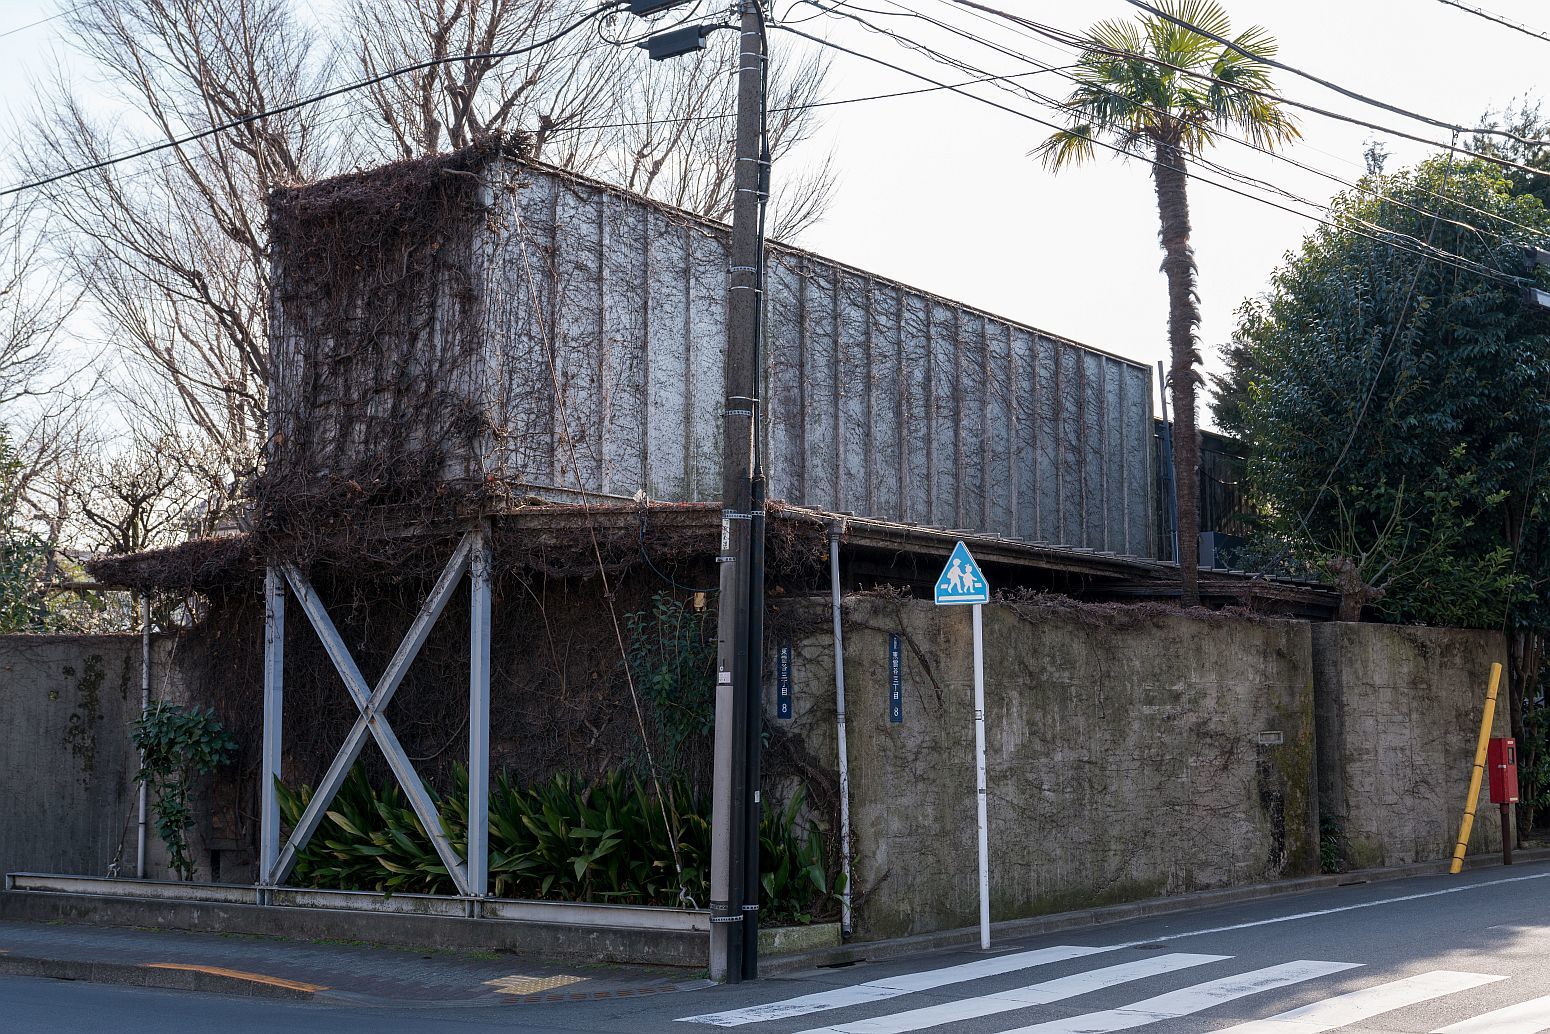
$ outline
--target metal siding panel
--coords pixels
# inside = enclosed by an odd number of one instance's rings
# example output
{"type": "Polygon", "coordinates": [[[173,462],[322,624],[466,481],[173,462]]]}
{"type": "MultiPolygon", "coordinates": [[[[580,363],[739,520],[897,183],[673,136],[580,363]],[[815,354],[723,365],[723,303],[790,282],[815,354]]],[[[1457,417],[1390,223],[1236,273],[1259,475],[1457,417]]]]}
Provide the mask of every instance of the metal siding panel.
{"type": "Polygon", "coordinates": [[[603,269],[602,372],[604,380],[604,410],[599,425],[603,433],[603,491],[629,495],[644,486],[643,469],[650,459],[651,443],[646,434],[647,419],[646,385],[649,351],[646,328],[649,299],[649,277],[644,267],[639,243],[646,235],[646,210],[606,195],[599,198],[603,269]]]}
{"type": "Polygon", "coordinates": [[[770,498],[800,503],[804,497],[802,481],[805,468],[804,447],[804,361],[802,278],[789,262],[776,258],[768,265],[764,344],[766,367],[765,407],[766,459],[770,498]]]}
{"type": "Polygon", "coordinates": [[[930,303],[931,336],[929,341],[931,382],[931,436],[933,456],[930,471],[933,481],[932,513],[927,522],[935,526],[962,527],[958,506],[959,486],[958,437],[961,430],[958,361],[957,311],[933,298],[930,303]]]}
{"type": "Polygon", "coordinates": [[[929,345],[928,340],[929,302],[917,294],[903,293],[902,300],[901,364],[904,393],[901,442],[903,449],[904,486],[902,519],[914,522],[928,522],[931,504],[929,467],[932,399],[929,390],[928,375],[929,345]]]}
{"type": "Polygon", "coordinates": [[[1126,379],[1122,364],[1105,357],[1105,423],[1104,442],[1107,509],[1104,518],[1106,549],[1121,552],[1126,550],[1128,522],[1127,459],[1124,449],[1126,379]]]}
{"type": "Polygon", "coordinates": [[[491,333],[497,335],[504,356],[498,372],[496,395],[502,411],[497,421],[504,431],[505,455],[500,465],[507,476],[520,480],[550,481],[555,476],[553,448],[555,408],[550,366],[551,354],[547,315],[552,307],[552,259],[553,222],[559,184],[550,177],[534,176],[515,192],[511,224],[505,229],[515,239],[498,251],[505,289],[495,294],[489,301],[491,333]]]}
{"type": "Polygon", "coordinates": [[[648,376],[647,434],[649,457],[646,490],[653,498],[681,500],[690,498],[687,457],[688,395],[685,373],[689,366],[690,304],[687,229],[658,212],[650,212],[646,227],[647,272],[651,289],[648,376]]]}
{"type": "Polygon", "coordinates": [[[1010,326],[1000,321],[988,321],[985,330],[987,361],[987,458],[983,480],[988,518],[987,529],[1009,535],[1016,535],[1015,512],[1017,489],[1013,460],[1017,418],[1010,326]]]}
{"type": "Polygon", "coordinates": [[[554,367],[559,390],[555,443],[559,484],[570,487],[598,488],[601,481],[602,455],[596,439],[597,418],[603,407],[600,361],[602,352],[601,271],[598,248],[600,211],[596,196],[581,195],[574,187],[563,186],[557,194],[555,241],[556,254],[555,279],[554,367]]]}
{"type": "Polygon", "coordinates": [[[874,515],[901,517],[903,506],[900,458],[904,445],[901,421],[900,316],[900,296],[885,286],[873,283],[872,290],[870,346],[871,442],[869,452],[872,457],[871,500],[874,515]]]}
{"type": "Polygon", "coordinates": [[[721,496],[721,448],[723,429],[726,336],[727,246],[724,238],[707,235],[687,229],[691,259],[689,324],[691,328],[689,358],[690,383],[688,425],[692,500],[718,500],[721,496]]]}
{"type": "Polygon", "coordinates": [[[1105,434],[1104,361],[1102,356],[1090,352],[1083,354],[1083,422],[1081,431],[1084,493],[1082,536],[1078,544],[1095,549],[1105,549],[1106,480],[1104,474],[1104,438],[1105,434]]]}
{"type": "Polygon", "coordinates": [[[1085,491],[1082,460],[1083,372],[1082,353],[1068,343],[1058,342],[1059,384],[1059,516],[1054,543],[1068,545],[1079,544],[1083,534],[1085,510],[1085,491]]]}
{"type": "Polygon", "coordinates": [[[857,277],[842,272],[838,279],[838,307],[839,341],[836,379],[839,386],[837,422],[840,447],[838,470],[838,494],[840,510],[866,514],[869,460],[869,436],[868,403],[871,393],[870,374],[867,357],[867,282],[857,277]]]}
{"type": "Polygon", "coordinates": [[[1053,339],[1040,335],[1035,338],[1038,380],[1036,405],[1037,423],[1038,470],[1040,475],[1037,490],[1039,523],[1035,539],[1054,543],[1060,539],[1061,511],[1063,505],[1061,451],[1062,382],[1059,361],[1060,345],[1053,339]]]}
{"type": "Polygon", "coordinates": [[[1131,386],[1127,393],[1126,444],[1128,479],[1129,528],[1127,535],[1127,552],[1139,556],[1149,555],[1154,551],[1153,528],[1155,517],[1153,507],[1155,471],[1152,462],[1152,428],[1154,384],[1151,369],[1129,367],[1126,372],[1131,386]]]}
{"type": "Polygon", "coordinates": [[[1011,359],[1010,376],[1013,383],[1015,432],[1012,442],[1011,475],[1017,492],[1012,535],[1033,540],[1038,537],[1039,487],[1038,396],[1037,339],[1026,329],[1013,327],[1011,331],[1011,359]]]}

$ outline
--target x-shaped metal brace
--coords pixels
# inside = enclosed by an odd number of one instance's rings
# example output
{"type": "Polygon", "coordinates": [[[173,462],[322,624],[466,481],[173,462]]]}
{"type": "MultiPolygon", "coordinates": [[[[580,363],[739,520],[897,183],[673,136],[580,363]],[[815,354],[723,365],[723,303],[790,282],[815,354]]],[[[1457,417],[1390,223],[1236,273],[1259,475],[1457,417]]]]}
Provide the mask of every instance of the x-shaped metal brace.
{"type": "MultiPolygon", "coordinates": [[[[278,816],[269,796],[273,787],[267,784],[261,865],[264,886],[283,885],[370,737],[378,745],[460,895],[483,896],[486,891],[485,828],[479,819],[487,813],[487,734],[489,657],[489,564],[487,531],[482,527],[464,535],[374,688],[369,688],[349,650],[307,579],[293,563],[277,565],[309,620],[360,713],[277,858],[278,816]],[[472,575],[471,700],[471,712],[471,753],[470,762],[469,855],[474,873],[452,847],[434,802],[383,713],[450,598],[466,569],[472,575]]],[[[269,591],[269,669],[278,668],[282,656],[275,635],[283,641],[283,589],[272,575],[269,591]]],[[[272,719],[278,731],[277,707],[281,681],[278,671],[266,672],[266,709],[266,754],[270,753],[268,728],[272,719]]],[[[278,734],[272,757],[265,757],[266,783],[278,772],[278,734]]]]}

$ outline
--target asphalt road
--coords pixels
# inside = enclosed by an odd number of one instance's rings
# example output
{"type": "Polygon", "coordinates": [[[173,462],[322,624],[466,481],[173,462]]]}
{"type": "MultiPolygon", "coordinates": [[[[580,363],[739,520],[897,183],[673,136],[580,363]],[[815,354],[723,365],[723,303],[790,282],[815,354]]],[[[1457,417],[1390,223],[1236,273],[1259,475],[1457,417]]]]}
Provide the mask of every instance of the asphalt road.
{"type": "Polygon", "coordinates": [[[911,1030],[980,1034],[1091,1034],[1137,1029],[1146,1034],[1227,1031],[1237,1034],[1314,1034],[1321,1031],[1510,1034],[1550,1031],[1550,863],[1358,886],[997,944],[988,954],[973,950],[938,952],[640,1000],[427,1008],[365,1007],[337,1001],[293,1003],[28,979],[0,979],[0,1031],[4,1034],[214,1032],[218,1034],[451,1034],[465,1032],[643,1034],[737,1029],[742,1034],[899,1034],[911,1030]]]}

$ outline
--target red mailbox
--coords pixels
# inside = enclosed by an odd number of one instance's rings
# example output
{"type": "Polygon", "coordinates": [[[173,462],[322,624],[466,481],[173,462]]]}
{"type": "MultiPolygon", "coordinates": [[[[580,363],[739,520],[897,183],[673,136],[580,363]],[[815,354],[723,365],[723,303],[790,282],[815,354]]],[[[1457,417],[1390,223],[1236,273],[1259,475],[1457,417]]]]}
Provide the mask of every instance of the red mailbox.
{"type": "Polygon", "coordinates": [[[1518,803],[1519,797],[1515,739],[1498,737],[1490,739],[1487,756],[1487,765],[1489,776],[1489,798],[1491,803],[1502,804],[1518,803]]]}

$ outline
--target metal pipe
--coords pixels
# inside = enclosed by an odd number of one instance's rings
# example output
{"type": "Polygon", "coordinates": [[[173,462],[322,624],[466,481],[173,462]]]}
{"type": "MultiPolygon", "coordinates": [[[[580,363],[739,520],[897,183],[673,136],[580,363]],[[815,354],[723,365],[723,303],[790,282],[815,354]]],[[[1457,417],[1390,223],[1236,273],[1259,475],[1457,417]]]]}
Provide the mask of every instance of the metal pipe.
{"type": "Polygon", "coordinates": [[[280,839],[280,815],[276,784],[281,774],[286,586],[280,570],[271,564],[265,571],[265,626],[261,781],[260,842],[258,881],[261,887],[272,887],[284,877],[278,871],[280,839]]]}
{"type": "Polygon", "coordinates": [[[974,688],[974,717],[975,723],[978,874],[980,939],[982,951],[990,948],[987,798],[987,782],[983,647],[982,604],[973,604],[972,609],[974,688]]]}
{"type": "MultiPolygon", "coordinates": [[[[142,718],[149,709],[151,677],[151,646],[150,603],[148,594],[142,594],[140,600],[140,618],[142,625],[141,708],[142,718]]],[[[148,787],[145,781],[141,780],[138,789],[138,803],[136,878],[145,880],[147,873],[148,787]]],[[[142,750],[140,764],[144,767],[144,755],[142,750]]]]}
{"type": "Polygon", "coordinates": [[[471,914],[477,916],[481,901],[488,893],[489,755],[491,631],[491,530],[488,522],[482,522],[475,535],[470,557],[471,608],[470,619],[470,692],[468,798],[466,858],[471,914]]]}
{"type": "Polygon", "coordinates": [[[747,634],[747,716],[745,741],[748,801],[745,806],[743,921],[743,979],[752,981],[758,977],[759,904],[761,893],[760,832],[762,806],[761,763],[764,710],[763,701],[763,630],[765,559],[765,478],[756,468],[753,484],[750,529],[750,577],[747,634]]]}
{"type": "Polygon", "coordinates": [[[832,621],[833,627],[836,715],[837,728],[843,887],[841,893],[842,916],[841,929],[842,937],[849,938],[853,931],[852,921],[850,811],[846,706],[840,577],[839,570],[839,547],[844,523],[837,521],[830,523],[830,557],[832,621]]]}

